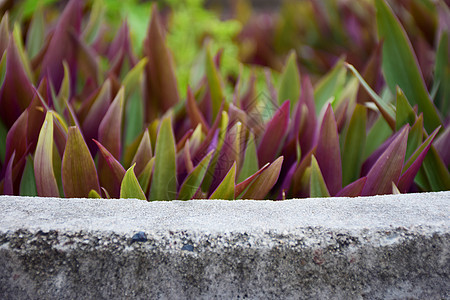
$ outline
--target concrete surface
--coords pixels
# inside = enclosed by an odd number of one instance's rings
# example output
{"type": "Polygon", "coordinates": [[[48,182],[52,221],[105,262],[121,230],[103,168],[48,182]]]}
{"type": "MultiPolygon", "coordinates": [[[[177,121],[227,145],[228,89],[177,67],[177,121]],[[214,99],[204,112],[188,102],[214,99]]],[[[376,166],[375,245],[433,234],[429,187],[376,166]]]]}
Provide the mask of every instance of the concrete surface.
{"type": "Polygon", "coordinates": [[[111,200],[35,198],[0,196],[0,299],[244,299],[450,299],[450,192],[351,198],[304,199],[277,202],[267,201],[213,201],[209,200],[160,202],[148,202],[137,200],[111,200]]]}

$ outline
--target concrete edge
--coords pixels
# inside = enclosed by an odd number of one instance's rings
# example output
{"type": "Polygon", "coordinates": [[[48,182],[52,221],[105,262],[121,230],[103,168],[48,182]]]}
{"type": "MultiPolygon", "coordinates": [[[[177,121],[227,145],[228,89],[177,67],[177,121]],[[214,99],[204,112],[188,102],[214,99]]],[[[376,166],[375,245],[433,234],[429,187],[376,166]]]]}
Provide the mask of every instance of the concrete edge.
{"type": "Polygon", "coordinates": [[[137,200],[46,199],[42,198],[0,197],[0,299],[82,298],[155,298],[176,299],[197,298],[201,299],[222,298],[228,299],[249,298],[306,298],[387,299],[410,298],[445,299],[450,297],[450,227],[449,216],[450,192],[398,195],[358,198],[292,200],[283,202],[259,201],[186,201],[149,203],[137,200]]]}

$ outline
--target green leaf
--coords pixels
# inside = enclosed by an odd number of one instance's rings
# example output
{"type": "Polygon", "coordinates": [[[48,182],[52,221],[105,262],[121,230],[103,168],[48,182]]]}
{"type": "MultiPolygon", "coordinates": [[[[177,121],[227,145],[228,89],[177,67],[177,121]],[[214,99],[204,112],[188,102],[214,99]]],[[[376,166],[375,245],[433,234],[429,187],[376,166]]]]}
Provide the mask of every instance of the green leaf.
{"type": "Polygon", "coordinates": [[[144,70],[145,70],[145,66],[147,65],[148,61],[147,57],[144,57],[131,69],[125,77],[122,83],[122,84],[125,88],[125,98],[128,99],[133,92],[140,87],[140,85],[144,70]]]}
{"type": "Polygon", "coordinates": [[[145,195],[138,181],[134,172],[134,165],[135,167],[134,163],[126,172],[121,184],[120,194],[120,198],[124,199],[128,198],[144,200],[147,200],[145,195]]]}
{"type": "Polygon", "coordinates": [[[9,41],[9,31],[10,33],[9,26],[9,13],[7,10],[4,15],[1,17],[0,28],[0,55],[4,55],[4,51],[7,49],[9,41]]]}
{"type": "Polygon", "coordinates": [[[6,60],[7,52],[5,51],[0,61],[0,86],[3,85],[5,79],[6,73],[6,64],[7,58],[6,60]]]}
{"type": "Polygon", "coordinates": [[[320,168],[316,159],[314,155],[312,155],[311,162],[310,184],[310,197],[312,198],[323,197],[330,197],[330,193],[329,193],[323,177],[320,168]]]}
{"type": "Polygon", "coordinates": [[[432,131],[442,123],[439,115],[429,95],[410,42],[402,26],[385,0],[376,0],[375,4],[377,12],[376,17],[379,37],[383,42],[382,68],[387,84],[393,93],[397,85],[403,90],[407,98],[413,105],[417,104],[419,109],[424,115],[425,128],[430,132],[432,131]]]}
{"type": "Polygon", "coordinates": [[[314,96],[316,107],[316,111],[320,111],[327,101],[331,99],[336,95],[337,91],[341,89],[345,83],[346,75],[346,70],[344,66],[344,60],[340,59],[335,65],[332,70],[321,79],[317,84],[314,92],[314,96]]]}
{"type": "Polygon", "coordinates": [[[93,43],[99,32],[100,27],[103,21],[105,13],[105,10],[104,5],[102,0],[94,0],[92,6],[88,22],[83,32],[83,37],[88,44],[89,44],[93,43]]]}
{"type": "Polygon", "coordinates": [[[34,82],[34,78],[33,74],[31,70],[31,66],[29,58],[24,49],[24,46],[22,40],[22,35],[21,31],[20,26],[18,23],[14,24],[13,34],[14,40],[15,41],[22,65],[28,77],[31,82],[34,82]]]}
{"type": "Polygon", "coordinates": [[[247,142],[245,150],[245,154],[241,169],[239,173],[238,182],[241,182],[256,172],[258,169],[259,164],[258,163],[257,153],[254,134],[250,132],[248,141],[247,142]]]}
{"type": "Polygon", "coordinates": [[[224,98],[223,90],[219,72],[218,71],[213,60],[213,59],[209,45],[207,46],[206,65],[205,63],[206,70],[206,74],[209,88],[211,96],[212,108],[212,120],[214,121],[219,111],[222,102],[224,98]]]}
{"type": "Polygon", "coordinates": [[[284,157],[280,156],[273,162],[252,182],[247,190],[242,197],[242,199],[250,199],[261,200],[265,198],[277,181],[280,173],[284,157]]]}
{"type": "Polygon", "coordinates": [[[345,62],[345,65],[354,75],[359,81],[362,86],[370,96],[372,101],[376,106],[385,120],[392,130],[396,129],[395,128],[395,112],[390,106],[386,104],[384,100],[377,95],[368,84],[355,68],[355,67],[345,62]]]}
{"type": "Polygon", "coordinates": [[[29,57],[32,58],[36,56],[39,52],[43,46],[45,39],[45,25],[43,12],[42,8],[41,1],[37,1],[38,3],[37,7],[33,14],[33,17],[31,21],[27,35],[26,47],[29,57]]]}
{"type": "Polygon", "coordinates": [[[300,80],[300,75],[296,60],[296,53],[293,49],[289,55],[288,59],[280,78],[279,82],[278,97],[278,103],[281,105],[285,100],[290,100],[290,111],[293,111],[294,105],[298,102],[300,95],[301,91],[300,80]]]}
{"type": "Polygon", "coordinates": [[[33,160],[31,156],[32,155],[28,155],[26,161],[25,169],[24,170],[20,184],[20,195],[23,196],[38,196],[37,192],[35,179],[33,165],[33,160]]]}
{"type": "Polygon", "coordinates": [[[155,157],[152,157],[145,166],[144,168],[138,177],[138,179],[139,183],[143,190],[145,194],[147,194],[151,179],[153,170],[154,163],[155,161],[155,157]]]}
{"type": "Polygon", "coordinates": [[[68,131],[68,136],[62,162],[62,175],[64,194],[66,197],[73,198],[79,198],[88,197],[90,190],[94,190],[100,193],[100,188],[98,180],[97,173],[94,162],[87,146],[79,129],[75,126],[71,126],[68,131]]]}
{"type": "Polygon", "coordinates": [[[100,194],[96,191],[95,190],[91,190],[88,195],[88,198],[101,198],[100,194]]]}
{"type": "Polygon", "coordinates": [[[428,178],[427,178],[422,166],[424,159],[428,152],[431,146],[434,139],[439,131],[441,127],[438,127],[417,149],[413,154],[403,166],[402,174],[398,181],[397,185],[402,192],[407,192],[410,188],[415,178],[419,186],[426,185],[426,190],[430,191],[431,187],[428,178]],[[422,172],[418,173],[421,167],[422,167],[422,172]]]}
{"type": "Polygon", "coordinates": [[[175,140],[170,117],[166,117],[161,123],[156,142],[154,172],[151,184],[149,201],[159,200],[174,200],[176,197],[177,186],[176,165],[176,155],[175,140]]]}
{"type": "Polygon", "coordinates": [[[235,161],[230,169],[227,174],[219,185],[209,198],[210,199],[214,199],[233,200],[235,195],[235,183],[236,167],[236,163],[235,161]]]}
{"type": "Polygon", "coordinates": [[[385,119],[380,116],[378,119],[369,131],[366,140],[366,144],[364,152],[364,160],[371,155],[393,132],[390,127],[387,123],[385,119]]]}
{"type": "Polygon", "coordinates": [[[442,160],[434,146],[431,146],[424,160],[423,165],[423,169],[419,172],[424,172],[429,183],[432,191],[443,191],[450,190],[450,176],[449,171],[445,164],[442,160]]]}
{"type": "Polygon", "coordinates": [[[361,105],[357,104],[350,120],[345,139],[342,157],[343,186],[345,186],[358,179],[360,174],[366,140],[366,138],[367,108],[361,105]]]}
{"type": "Polygon", "coordinates": [[[421,144],[422,142],[424,129],[423,128],[423,116],[421,113],[411,128],[408,137],[407,148],[405,158],[409,158],[421,144]]]}
{"type": "Polygon", "coordinates": [[[134,140],[142,131],[144,116],[144,107],[140,88],[145,67],[148,61],[149,60],[145,57],[139,61],[128,73],[125,77],[122,83],[125,88],[125,98],[127,102],[126,107],[126,121],[125,142],[127,146],[134,141],[134,140]]]}
{"type": "Polygon", "coordinates": [[[128,100],[126,110],[126,114],[125,123],[126,121],[125,130],[125,145],[127,146],[131,144],[141,133],[143,128],[143,118],[144,120],[142,97],[140,91],[135,91],[128,100]]]}
{"type": "Polygon", "coordinates": [[[178,197],[179,200],[187,200],[192,199],[199,188],[202,182],[212,157],[213,151],[211,151],[203,158],[193,170],[186,178],[181,186],[180,191],[178,197]]]}
{"type": "Polygon", "coordinates": [[[42,0],[38,1],[32,0],[25,0],[22,5],[23,13],[23,18],[27,18],[31,16],[39,6],[43,6],[44,7],[47,5],[49,5],[57,1],[58,0],[42,0]]]}
{"type": "Polygon", "coordinates": [[[449,46],[448,37],[448,31],[443,31],[441,37],[436,54],[435,66],[433,90],[437,90],[435,101],[436,105],[439,107],[440,111],[443,116],[447,116],[450,112],[450,63],[448,53],[448,44],[449,46]]]}
{"type": "Polygon", "coordinates": [[[402,90],[397,86],[397,94],[396,117],[396,125],[395,127],[397,131],[402,127],[407,124],[413,125],[416,120],[416,114],[406,98],[406,97],[402,90]]]}
{"type": "Polygon", "coordinates": [[[55,108],[58,113],[58,114],[63,115],[64,112],[66,108],[66,102],[67,104],[69,100],[70,90],[70,74],[69,67],[66,61],[64,61],[63,63],[64,73],[64,77],[58,94],[55,98],[54,96],[55,101],[54,102],[55,108]]]}
{"type": "Polygon", "coordinates": [[[34,164],[34,170],[36,181],[36,187],[38,195],[42,197],[59,197],[59,191],[53,168],[53,113],[48,110],[43,124],[41,128],[35,153],[34,164]]]}

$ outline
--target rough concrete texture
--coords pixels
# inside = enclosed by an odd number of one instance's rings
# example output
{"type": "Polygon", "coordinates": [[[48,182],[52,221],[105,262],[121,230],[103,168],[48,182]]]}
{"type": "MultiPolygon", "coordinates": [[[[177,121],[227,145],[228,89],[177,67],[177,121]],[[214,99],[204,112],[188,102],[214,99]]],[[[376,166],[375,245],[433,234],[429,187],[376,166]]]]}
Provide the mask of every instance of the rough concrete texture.
{"type": "Polygon", "coordinates": [[[424,299],[450,299],[450,224],[449,220],[450,192],[380,196],[375,197],[286,200],[281,202],[263,201],[200,201],[146,202],[138,200],[112,200],[0,197],[0,299],[111,299],[115,298],[146,299],[424,299]]]}

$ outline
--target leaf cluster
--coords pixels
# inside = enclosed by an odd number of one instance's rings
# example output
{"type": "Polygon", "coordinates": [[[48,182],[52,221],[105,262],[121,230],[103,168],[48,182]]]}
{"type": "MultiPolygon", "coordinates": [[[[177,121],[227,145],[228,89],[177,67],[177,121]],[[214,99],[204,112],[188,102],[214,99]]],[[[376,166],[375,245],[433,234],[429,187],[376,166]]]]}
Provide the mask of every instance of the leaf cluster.
{"type": "MultiPolygon", "coordinates": [[[[448,99],[449,64],[448,59],[448,29],[434,6],[443,6],[444,14],[449,12],[443,1],[432,4],[427,11],[436,21],[435,27],[430,27],[438,42],[431,50],[435,58],[434,72],[426,76],[409,37],[393,9],[385,0],[367,1],[376,21],[375,45],[361,73],[347,58],[341,56],[324,75],[310,74],[304,67],[304,56],[295,50],[289,52],[284,62],[272,69],[227,62],[227,55],[238,61],[237,52],[226,53],[207,38],[183,52],[181,25],[188,21],[188,15],[176,10],[177,4],[173,3],[173,28],[155,4],[148,8],[149,20],[144,34],[134,31],[131,19],[122,23],[113,36],[107,29],[112,21],[106,16],[117,8],[112,1],[83,2],[71,0],[60,14],[54,15],[54,6],[38,7],[32,15],[15,16],[13,25],[7,12],[3,15],[0,25],[0,193],[57,197],[135,198],[144,200],[235,199],[280,199],[304,197],[355,196],[450,189],[449,165],[450,161],[448,99]],[[178,63],[182,57],[194,72],[188,75],[178,63]],[[135,35],[143,35],[141,48],[134,48],[135,35]]],[[[324,25],[339,20],[316,13],[315,18],[319,31],[328,28],[337,44],[345,42],[345,30],[324,25]]],[[[224,33],[221,21],[215,20],[211,30],[223,38],[223,44],[243,49],[250,44],[231,40],[237,28],[224,33]]],[[[243,22],[242,34],[252,38],[261,33],[243,22]]],[[[349,25],[363,32],[368,28],[357,22],[349,25]]],[[[291,34],[299,34],[294,30],[298,24],[284,25],[291,34]]],[[[322,47],[320,42],[311,42],[310,47],[322,47]]],[[[210,13],[202,12],[205,21],[211,18],[210,13]]],[[[193,1],[192,7],[200,9],[200,2],[193,1]]],[[[282,42],[274,40],[274,50],[282,42]]],[[[201,34],[199,26],[194,36],[201,34]]],[[[178,4],[182,10],[189,6],[178,4]]]]}

